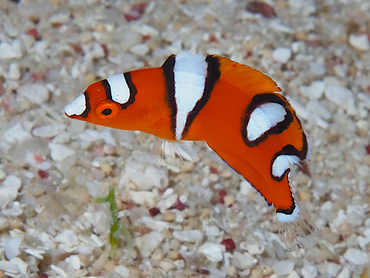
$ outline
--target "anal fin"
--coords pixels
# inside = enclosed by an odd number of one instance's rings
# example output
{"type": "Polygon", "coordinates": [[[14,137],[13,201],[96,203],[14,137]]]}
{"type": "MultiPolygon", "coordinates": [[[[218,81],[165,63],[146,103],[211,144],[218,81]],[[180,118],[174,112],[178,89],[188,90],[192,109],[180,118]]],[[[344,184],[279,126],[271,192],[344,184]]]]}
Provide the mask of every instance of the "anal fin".
{"type": "Polygon", "coordinates": [[[194,163],[200,160],[199,154],[200,150],[195,146],[193,142],[187,141],[171,141],[159,139],[154,142],[152,150],[154,156],[159,156],[162,162],[173,163],[176,157],[180,158],[182,162],[189,161],[194,163]]]}
{"type": "Polygon", "coordinates": [[[284,242],[289,250],[300,249],[305,248],[309,248],[315,245],[317,241],[318,237],[318,229],[311,221],[307,215],[306,215],[293,197],[295,205],[295,215],[291,220],[281,221],[277,220],[279,232],[284,242]]]}

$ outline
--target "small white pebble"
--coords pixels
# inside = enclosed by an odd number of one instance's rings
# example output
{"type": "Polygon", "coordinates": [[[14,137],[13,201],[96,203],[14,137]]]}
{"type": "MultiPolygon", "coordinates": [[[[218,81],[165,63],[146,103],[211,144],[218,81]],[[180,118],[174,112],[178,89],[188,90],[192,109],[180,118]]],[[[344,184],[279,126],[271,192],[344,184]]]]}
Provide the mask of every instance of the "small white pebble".
{"type": "Polygon", "coordinates": [[[180,195],[179,200],[181,203],[186,203],[188,199],[188,196],[186,195],[180,195]]]}
{"type": "Polygon", "coordinates": [[[95,234],[91,234],[91,236],[90,237],[93,242],[93,245],[96,247],[102,247],[105,243],[100,237],[95,234]]]}
{"type": "Polygon", "coordinates": [[[16,26],[5,20],[2,22],[3,32],[5,31],[7,35],[9,35],[11,37],[15,37],[19,36],[19,34],[20,28],[19,28],[16,26]]]}
{"type": "Polygon", "coordinates": [[[56,13],[51,16],[50,15],[49,22],[54,25],[59,24],[64,24],[68,22],[70,18],[70,13],[68,12],[59,12],[61,13],[56,13]]]}
{"type": "Polygon", "coordinates": [[[28,248],[24,250],[24,252],[40,260],[43,260],[44,259],[42,255],[46,253],[45,252],[44,250],[29,248],[28,248]]]}
{"type": "Polygon", "coordinates": [[[144,24],[145,25],[140,25],[139,29],[139,33],[144,36],[158,36],[159,32],[158,30],[157,30],[151,26],[144,24]]]}
{"type": "Polygon", "coordinates": [[[226,195],[224,198],[224,202],[225,206],[230,206],[235,203],[235,196],[230,194],[226,195]]]}
{"type": "Polygon", "coordinates": [[[302,268],[301,273],[304,278],[313,278],[317,277],[318,273],[318,269],[312,264],[307,264],[302,268]]]}
{"type": "Polygon", "coordinates": [[[12,63],[9,65],[8,78],[14,80],[19,80],[21,76],[21,73],[20,68],[18,63],[12,63]]]}
{"type": "Polygon", "coordinates": [[[7,217],[3,216],[5,215],[0,214],[0,231],[1,231],[7,228],[8,226],[9,228],[10,223],[7,217]]]}
{"type": "Polygon", "coordinates": [[[122,278],[126,278],[129,277],[130,273],[130,270],[126,267],[122,265],[119,265],[114,268],[114,272],[118,273],[122,278]]]}
{"type": "Polygon", "coordinates": [[[269,266],[265,266],[262,271],[263,276],[265,277],[269,277],[274,274],[272,268],[269,266]]]}
{"type": "Polygon", "coordinates": [[[85,245],[79,245],[78,247],[77,245],[76,252],[79,254],[88,256],[92,255],[93,248],[91,246],[85,245]]]}
{"type": "Polygon", "coordinates": [[[211,225],[212,226],[208,226],[204,227],[205,232],[208,237],[213,236],[211,237],[216,237],[221,235],[221,231],[220,230],[217,226],[211,225]]]}
{"type": "Polygon", "coordinates": [[[174,261],[174,265],[175,265],[177,269],[184,269],[185,267],[185,261],[180,259],[181,260],[178,260],[174,261]]]}
{"type": "Polygon", "coordinates": [[[84,31],[80,33],[78,33],[78,38],[80,43],[87,43],[93,40],[94,38],[93,34],[91,34],[93,33],[88,31],[84,31]]]}
{"type": "Polygon", "coordinates": [[[367,33],[359,35],[353,34],[352,33],[349,37],[349,41],[350,45],[359,50],[364,51],[369,51],[370,49],[370,44],[369,39],[367,33]]]}
{"type": "Polygon", "coordinates": [[[288,62],[291,57],[292,53],[291,48],[281,47],[274,50],[272,56],[273,54],[273,59],[278,62],[283,63],[284,63],[288,62]]]}
{"type": "Polygon", "coordinates": [[[223,254],[222,249],[220,245],[215,243],[208,242],[199,247],[198,252],[201,253],[207,257],[207,259],[213,262],[219,262],[223,260],[223,254]]]}
{"type": "Polygon", "coordinates": [[[173,263],[166,261],[161,261],[159,265],[162,270],[166,273],[171,270],[175,268],[175,265],[173,263]]]}
{"type": "Polygon", "coordinates": [[[235,251],[233,254],[232,265],[233,265],[237,268],[243,270],[248,269],[254,266],[254,265],[259,261],[250,255],[251,254],[246,253],[242,253],[235,251]]]}
{"type": "Polygon", "coordinates": [[[174,192],[173,188],[167,188],[162,195],[162,198],[166,198],[173,194],[174,192]]]}
{"type": "Polygon", "coordinates": [[[41,19],[46,19],[52,15],[55,11],[56,9],[56,5],[54,4],[44,2],[44,3],[29,2],[22,5],[20,5],[18,11],[22,19],[38,21],[41,19]]]}
{"type": "Polygon", "coordinates": [[[237,270],[235,266],[233,266],[229,265],[227,268],[227,275],[230,276],[236,276],[237,270]]]}
{"type": "Polygon", "coordinates": [[[173,232],[173,236],[180,241],[185,242],[193,242],[193,243],[201,241],[203,238],[203,233],[199,230],[187,230],[183,231],[175,231],[173,232]]]}
{"type": "Polygon", "coordinates": [[[169,229],[170,226],[168,222],[157,220],[153,219],[152,217],[144,216],[141,219],[146,226],[154,230],[161,232],[161,231],[169,229]]]}
{"type": "Polygon", "coordinates": [[[151,233],[143,235],[143,236],[135,238],[135,242],[136,246],[140,251],[141,255],[146,258],[150,257],[151,253],[159,246],[165,237],[163,234],[157,231],[152,231],[151,233]]]}
{"type": "Polygon", "coordinates": [[[324,118],[322,119],[327,120],[331,119],[332,115],[331,113],[321,101],[317,100],[310,100],[306,105],[307,110],[311,111],[313,115],[318,116],[315,118],[324,118]]]}
{"type": "Polygon", "coordinates": [[[351,277],[350,274],[350,272],[348,268],[344,267],[337,277],[338,278],[347,278],[351,277]]]}
{"type": "Polygon", "coordinates": [[[348,65],[346,64],[337,64],[339,65],[335,65],[333,68],[336,75],[342,78],[346,78],[348,74],[348,65]]]}
{"type": "Polygon", "coordinates": [[[287,277],[288,278],[300,278],[300,277],[294,269],[287,277]]]}
{"type": "Polygon", "coordinates": [[[209,178],[205,177],[201,182],[201,185],[204,187],[208,187],[210,183],[210,182],[209,178]]]}
{"type": "Polygon", "coordinates": [[[166,210],[170,208],[177,202],[178,196],[177,194],[172,194],[163,199],[158,202],[157,207],[162,211],[166,210]]]}
{"type": "Polygon", "coordinates": [[[25,262],[20,258],[17,257],[12,259],[11,258],[10,262],[16,265],[18,268],[21,274],[21,277],[25,277],[29,275],[28,269],[30,262],[30,261],[25,262]]]}
{"type": "Polygon", "coordinates": [[[151,191],[130,191],[130,194],[132,199],[136,204],[141,205],[145,205],[148,207],[153,207],[155,203],[155,198],[156,200],[155,194],[151,191]]]}
{"type": "Polygon", "coordinates": [[[36,137],[47,138],[52,138],[60,134],[66,129],[66,125],[64,124],[47,124],[49,125],[45,125],[34,127],[32,130],[32,135],[36,137]]]}
{"type": "Polygon", "coordinates": [[[325,65],[321,64],[322,63],[313,62],[312,64],[311,62],[310,70],[311,74],[313,74],[315,76],[320,77],[318,76],[323,76],[325,74],[327,70],[325,65]]]}
{"type": "Polygon", "coordinates": [[[353,248],[349,248],[343,255],[346,260],[355,265],[360,265],[365,264],[369,262],[369,255],[366,253],[358,249],[353,248]]]}
{"type": "Polygon", "coordinates": [[[68,277],[64,270],[54,265],[51,265],[50,267],[56,274],[62,276],[60,277],[66,278],[68,277]]]}
{"type": "Polygon", "coordinates": [[[104,49],[103,49],[102,45],[98,43],[94,43],[94,44],[90,52],[87,53],[90,58],[93,59],[99,59],[104,57],[105,55],[104,49]]]}
{"type": "Polygon", "coordinates": [[[40,84],[29,84],[21,86],[17,90],[18,94],[26,99],[27,99],[32,103],[36,105],[39,105],[45,102],[49,99],[49,92],[48,88],[44,85],[40,84]]]}
{"type": "Polygon", "coordinates": [[[14,274],[19,274],[20,272],[20,271],[17,265],[11,262],[7,261],[0,261],[0,270],[14,274]]]}
{"type": "Polygon", "coordinates": [[[219,175],[214,173],[210,173],[208,177],[211,182],[217,182],[219,179],[219,175]]]}
{"type": "Polygon", "coordinates": [[[20,250],[19,249],[21,245],[23,238],[19,236],[15,236],[15,237],[6,238],[2,238],[2,242],[1,242],[4,249],[6,258],[10,260],[16,257],[20,254],[20,250]]]}
{"type": "Polygon", "coordinates": [[[177,215],[173,212],[171,211],[167,211],[163,213],[162,212],[161,216],[163,220],[167,222],[171,222],[175,220],[176,216],[177,215]]]}
{"type": "Polygon", "coordinates": [[[184,173],[192,172],[194,170],[195,166],[195,164],[193,162],[189,161],[184,161],[181,166],[181,172],[184,173]]]}
{"type": "Polygon", "coordinates": [[[3,182],[2,186],[5,187],[13,187],[18,190],[19,189],[20,189],[22,182],[20,178],[16,176],[12,175],[10,175],[6,177],[6,178],[3,182]]]}
{"type": "Polygon", "coordinates": [[[292,43],[291,46],[293,53],[304,53],[306,49],[306,45],[305,42],[301,41],[296,41],[292,43]]]}
{"type": "Polygon", "coordinates": [[[37,214],[39,214],[43,212],[45,210],[45,206],[40,204],[36,205],[36,206],[34,210],[37,214]]]}
{"type": "Polygon", "coordinates": [[[227,169],[221,173],[221,176],[226,179],[227,179],[231,178],[233,173],[232,172],[231,170],[227,169]]]}
{"type": "Polygon", "coordinates": [[[338,85],[328,85],[325,90],[325,97],[332,102],[339,106],[343,108],[347,108],[348,102],[353,101],[354,97],[352,91],[345,87],[338,85]]]}
{"type": "Polygon", "coordinates": [[[103,195],[104,193],[104,188],[102,187],[100,182],[96,180],[91,180],[93,181],[87,181],[85,184],[87,190],[90,195],[95,198],[103,195]]]}
{"type": "Polygon", "coordinates": [[[147,54],[148,53],[150,49],[149,48],[146,44],[138,44],[130,48],[130,51],[135,54],[139,55],[143,55],[142,56],[147,54]]]}
{"type": "Polygon", "coordinates": [[[272,268],[274,272],[277,276],[286,275],[287,275],[293,271],[295,264],[296,263],[292,260],[283,260],[276,262],[272,267],[272,268]]]}
{"type": "Polygon", "coordinates": [[[69,257],[65,259],[65,262],[71,266],[72,266],[73,269],[76,270],[80,269],[81,265],[80,259],[79,256],[75,255],[73,255],[69,256],[69,257]]]}
{"type": "Polygon", "coordinates": [[[292,0],[287,1],[287,2],[289,6],[290,10],[293,14],[299,11],[299,16],[304,16],[302,17],[308,16],[315,12],[317,8],[313,1],[309,0],[299,0],[301,1],[293,0],[292,0]]]}
{"type": "Polygon", "coordinates": [[[369,122],[366,120],[358,120],[356,123],[357,128],[364,130],[368,130],[369,128],[369,122]]]}
{"type": "Polygon", "coordinates": [[[247,251],[249,254],[254,255],[258,255],[263,253],[265,249],[263,245],[256,243],[247,242],[244,242],[240,243],[240,248],[247,251]]]}
{"type": "Polygon", "coordinates": [[[340,226],[348,220],[348,216],[346,214],[343,209],[342,209],[338,211],[337,215],[334,220],[333,219],[329,225],[332,231],[334,232],[338,232],[340,226]]]}
{"type": "Polygon", "coordinates": [[[342,266],[335,263],[331,263],[329,262],[325,263],[325,268],[320,268],[320,272],[323,272],[324,269],[326,271],[323,273],[327,274],[328,277],[337,277],[337,276],[340,272],[342,268],[342,266]]]}
{"type": "Polygon", "coordinates": [[[49,142],[49,144],[48,144],[51,151],[51,158],[55,161],[62,161],[68,157],[73,155],[77,152],[76,151],[75,149],[71,149],[67,147],[64,145],[57,143],[49,142]]]}
{"type": "Polygon", "coordinates": [[[370,229],[366,229],[363,233],[364,233],[364,237],[360,236],[358,238],[359,246],[364,250],[366,250],[366,246],[370,243],[370,229]]]}
{"type": "Polygon", "coordinates": [[[18,190],[20,189],[21,185],[21,179],[13,175],[8,175],[3,182],[2,186],[0,188],[0,207],[1,209],[5,209],[9,203],[13,202],[17,197],[18,195],[18,190]]]}
{"type": "MultiPolygon", "coordinates": [[[[254,278],[251,276],[251,270],[249,269],[247,269],[238,273],[239,275],[237,276],[244,277],[250,277],[254,278]]],[[[274,278],[273,276],[272,278],[274,278]]]]}
{"type": "Polygon", "coordinates": [[[168,174],[166,170],[162,169],[152,166],[149,166],[145,168],[144,173],[144,177],[148,180],[150,181],[151,185],[160,190],[161,190],[165,189],[168,185],[169,181],[168,176],[168,174]]]}
{"type": "Polygon", "coordinates": [[[107,144],[105,145],[104,145],[103,149],[104,153],[108,154],[109,155],[113,155],[115,152],[116,151],[115,146],[114,146],[107,144]]]}
{"type": "Polygon", "coordinates": [[[153,187],[157,188],[161,190],[167,188],[169,182],[167,170],[163,169],[150,165],[144,168],[143,164],[138,160],[131,160],[126,164],[125,171],[128,178],[137,185],[140,190],[149,190],[153,188],[153,187]]]}
{"type": "Polygon", "coordinates": [[[308,86],[301,86],[299,89],[302,94],[306,97],[312,100],[315,100],[320,99],[323,94],[326,87],[326,86],[325,82],[321,81],[315,81],[308,86]]]}
{"type": "Polygon", "coordinates": [[[295,32],[295,30],[289,26],[286,25],[281,22],[280,19],[273,19],[270,24],[269,27],[270,27],[276,31],[289,34],[294,34],[295,32]]]}
{"type": "Polygon", "coordinates": [[[352,91],[348,89],[345,87],[338,85],[328,85],[325,90],[325,94],[326,98],[339,106],[344,107],[347,103],[353,96],[352,91]]]}
{"type": "Polygon", "coordinates": [[[6,177],[6,173],[2,170],[4,169],[0,169],[0,180],[4,180],[6,177]]]}
{"type": "Polygon", "coordinates": [[[253,187],[252,186],[248,181],[244,180],[240,183],[240,193],[243,195],[248,195],[248,194],[252,189],[253,191],[253,187]]]}
{"type": "Polygon", "coordinates": [[[20,123],[17,123],[6,130],[2,137],[6,141],[10,143],[20,142],[31,137],[30,133],[28,133],[20,123]]]}
{"type": "Polygon", "coordinates": [[[18,59],[22,57],[22,53],[19,42],[17,41],[15,41],[11,44],[4,42],[0,43],[0,59],[18,59]]]}
{"type": "Polygon", "coordinates": [[[67,245],[67,246],[71,247],[75,246],[79,244],[76,233],[72,230],[65,230],[57,235],[54,239],[55,242],[58,242],[67,245]]]}
{"type": "Polygon", "coordinates": [[[155,249],[152,254],[151,256],[151,260],[156,261],[162,261],[164,255],[162,250],[160,249],[155,249]]]}
{"type": "Polygon", "coordinates": [[[100,166],[100,162],[96,160],[94,160],[91,162],[91,166],[97,168],[101,167],[100,166]]]}

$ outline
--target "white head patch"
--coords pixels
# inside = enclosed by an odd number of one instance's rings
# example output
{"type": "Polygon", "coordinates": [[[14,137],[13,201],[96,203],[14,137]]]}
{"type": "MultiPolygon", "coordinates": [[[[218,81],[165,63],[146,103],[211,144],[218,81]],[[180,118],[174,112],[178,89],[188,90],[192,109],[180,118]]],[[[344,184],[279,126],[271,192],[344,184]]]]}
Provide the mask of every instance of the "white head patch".
{"type": "Polygon", "coordinates": [[[86,101],[85,96],[86,95],[82,94],[76,98],[73,102],[66,106],[65,106],[64,110],[66,114],[66,115],[70,116],[75,115],[80,115],[84,113],[86,109],[86,101]]]}
{"type": "Polygon", "coordinates": [[[111,91],[111,94],[112,100],[120,104],[123,104],[127,102],[130,98],[130,90],[123,74],[119,74],[111,77],[107,78],[107,82],[109,83],[111,91]]]}
{"type": "Polygon", "coordinates": [[[252,111],[247,127],[247,137],[249,141],[254,141],[260,137],[266,132],[276,125],[284,120],[287,113],[285,109],[281,104],[275,103],[267,103],[261,105],[252,111]]]}
{"type": "Polygon", "coordinates": [[[205,86],[205,79],[207,75],[207,69],[208,65],[205,59],[205,57],[199,54],[193,54],[186,52],[181,52],[176,55],[174,68],[175,94],[175,99],[177,107],[176,124],[176,139],[180,140],[189,114],[193,109],[198,101],[202,98],[205,86]]]}
{"type": "Polygon", "coordinates": [[[278,155],[280,156],[276,157],[272,165],[272,175],[277,178],[281,178],[287,169],[288,170],[294,164],[295,164],[299,163],[300,159],[298,156],[294,155],[278,155]]]}

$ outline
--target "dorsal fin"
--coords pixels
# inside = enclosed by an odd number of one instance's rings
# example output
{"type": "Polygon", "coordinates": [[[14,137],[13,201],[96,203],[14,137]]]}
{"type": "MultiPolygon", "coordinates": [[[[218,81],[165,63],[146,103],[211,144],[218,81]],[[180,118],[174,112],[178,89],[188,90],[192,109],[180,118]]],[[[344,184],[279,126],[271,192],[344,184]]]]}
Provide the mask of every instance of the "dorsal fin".
{"type": "Polygon", "coordinates": [[[228,83],[244,91],[247,87],[249,92],[259,93],[270,92],[280,92],[281,90],[277,85],[271,78],[259,71],[248,66],[240,64],[231,60],[227,58],[216,55],[210,55],[219,59],[221,75],[220,80],[228,83]]]}

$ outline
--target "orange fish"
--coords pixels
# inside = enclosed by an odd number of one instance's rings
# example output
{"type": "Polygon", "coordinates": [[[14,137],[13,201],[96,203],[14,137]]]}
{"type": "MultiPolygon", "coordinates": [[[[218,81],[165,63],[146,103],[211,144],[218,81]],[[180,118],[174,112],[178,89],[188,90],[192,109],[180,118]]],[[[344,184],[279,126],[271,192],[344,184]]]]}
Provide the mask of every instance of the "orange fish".
{"type": "Polygon", "coordinates": [[[292,225],[284,231],[286,240],[293,241],[299,246],[305,245],[304,237],[316,229],[305,217],[290,189],[289,178],[291,166],[307,159],[308,147],[306,135],[296,114],[286,99],[279,93],[280,89],[272,79],[259,71],[217,55],[204,55],[182,52],[176,55],[170,55],[161,67],[133,71],[111,77],[91,84],[82,95],[65,107],[65,113],[68,117],[104,126],[126,130],[137,130],[149,133],[169,141],[189,140],[194,141],[204,141],[231,167],[249,181],[265,199],[269,205],[274,205],[278,222],[292,225]]]}

